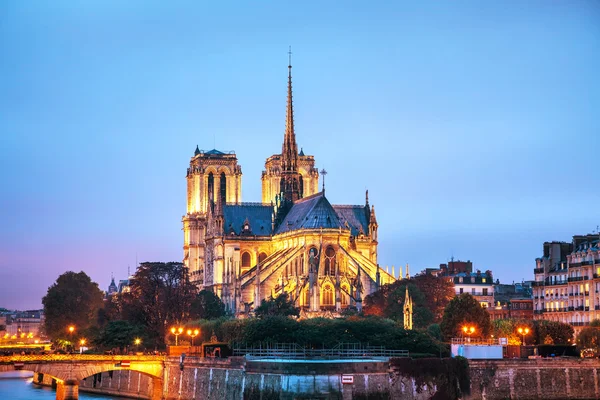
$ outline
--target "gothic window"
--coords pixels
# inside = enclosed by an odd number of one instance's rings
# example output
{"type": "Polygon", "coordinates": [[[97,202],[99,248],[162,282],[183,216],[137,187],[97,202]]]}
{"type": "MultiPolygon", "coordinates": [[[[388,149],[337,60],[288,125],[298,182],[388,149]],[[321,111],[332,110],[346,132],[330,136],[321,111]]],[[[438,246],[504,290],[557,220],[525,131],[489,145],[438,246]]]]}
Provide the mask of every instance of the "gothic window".
{"type": "Polygon", "coordinates": [[[318,251],[315,247],[311,247],[309,251],[309,272],[312,271],[316,271],[316,270],[318,266],[318,260],[317,255],[318,257],[318,251]]]}
{"type": "Polygon", "coordinates": [[[299,177],[299,196],[300,198],[304,197],[303,194],[303,178],[301,174],[299,177]]]}
{"type": "Polygon", "coordinates": [[[333,289],[331,285],[330,284],[326,284],[323,288],[323,305],[326,306],[330,306],[334,305],[333,300],[333,289]]]}
{"type": "Polygon", "coordinates": [[[214,200],[214,176],[212,172],[211,171],[208,175],[208,185],[207,190],[209,202],[212,200],[214,200]]]}
{"type": "Polygon", "coordinates": [[[303,300],[303,304],[301,305],[308,306],[310,305],[309,296],[309,290],[307,289],[306,288],[303,292],[302,298],[303,300]]]}
{"type": "Polygon", "coordinates": [[[259,265],[261,263],[267,258],[267,254],[265,252],[261,252],[259,255],[258,260],[259,265]]]}
{"type": "Polygon", "coordinates": [[[223,204],[227,203],[226,202],[226,176],[224,172],[222,172],[220,176],[220,198],[223,204]]]}
{"type": "Polygon", "coordinates": [[[335,251],[332,246],[328,246],[325,252],[325,267],[324,274],[327,275],[334,275],[335,273],[335,251]]]}
{"type": "Polygon", "coordinates": [[[251,258],[250,253],[246,252],[244,252],[241,257],[242,267],[243,268],[250,268],[251,264],[251,258]]]}

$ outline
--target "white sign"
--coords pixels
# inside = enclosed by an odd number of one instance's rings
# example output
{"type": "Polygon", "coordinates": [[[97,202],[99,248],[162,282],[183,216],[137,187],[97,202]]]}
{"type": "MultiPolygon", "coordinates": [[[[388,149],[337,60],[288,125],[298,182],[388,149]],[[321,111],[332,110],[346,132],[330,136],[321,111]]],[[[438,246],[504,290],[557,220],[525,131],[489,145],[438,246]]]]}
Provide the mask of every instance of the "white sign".
{"type": "Polygon", "coordinates": [[[499,344],[502,345],[508,345],[508,341],[507,338],[499,338],[499,344]]]}
{"type": "Polygon", "coordinates": [[[351,375],[342,375],[342,384],[353,384],[354,382],[354,377],[351,375]]]}

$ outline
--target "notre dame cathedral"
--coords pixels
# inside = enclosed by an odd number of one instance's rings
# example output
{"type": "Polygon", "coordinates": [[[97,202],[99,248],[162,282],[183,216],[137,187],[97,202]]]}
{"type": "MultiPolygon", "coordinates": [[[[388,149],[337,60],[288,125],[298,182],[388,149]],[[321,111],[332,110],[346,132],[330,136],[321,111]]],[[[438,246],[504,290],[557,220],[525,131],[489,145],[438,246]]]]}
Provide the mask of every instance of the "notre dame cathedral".
{"type": "Polygon", "coordinates": [[[225,153],[217,150],[201,151],[197,146],[187,171],[187,214],[182,218],[184,235],[184,265],[189,268],[191,280],[201,289],[210,289],[221,298],[229,311],[239,317],[249,316],[262,300],[286,292],[301,309],[301,317],[333,316],[349,306],[361,309],[363,297],[378,289],[379,285],[393,282],[395,278],[377,265],[377,224],[374,207],[369,205],[368,194],[363,205],[333,205],[326,199],[324,187],[319,193],[319,172],[315,165],[314,157],[298,151],[294,129],[291,64],[288,68],[286,125],[281,153],[267,157],[262,175],[262,203],[241,202],[242,170],[234,153],[225,153]]]}

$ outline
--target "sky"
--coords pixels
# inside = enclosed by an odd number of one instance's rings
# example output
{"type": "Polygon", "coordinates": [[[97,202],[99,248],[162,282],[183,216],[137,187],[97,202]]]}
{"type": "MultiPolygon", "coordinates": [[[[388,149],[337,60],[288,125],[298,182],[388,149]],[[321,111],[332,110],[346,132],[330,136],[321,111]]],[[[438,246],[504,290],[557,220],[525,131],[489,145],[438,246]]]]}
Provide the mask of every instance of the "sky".
{"type": "Polygon", "coordinates": [[[268,156],[281,152],[285,123],[288,47],[292,46],[295,129],[299,147],[315,157],[317,167],[327,169],[326,197],[334,204],[363,204],[367,188],[379,222],[379,262],[381,266],[410,264],[411,273],[447,262],[450,258],[473,261],[475,269],[490,270],[504,283],[531,279],[544,241],[570,241],[573,235],[591,233],[600,225],[600,176],[598,164],[600,97],[600,5],[596,1],[385,2],[342,1],[164,2],[141,1],[29,2],[6,0],[0,6],[0,308],[38,309],[47,290],[64,271],[84,271],[105,291],[112,275],[121,280],[134,271],[137,261],[181,261],[183,254],[182,216],[186,211],[186,170],[196,145],[201,149],[235,150],[243,172],[243,201],[261,201],[261,171],[268,156]]]}

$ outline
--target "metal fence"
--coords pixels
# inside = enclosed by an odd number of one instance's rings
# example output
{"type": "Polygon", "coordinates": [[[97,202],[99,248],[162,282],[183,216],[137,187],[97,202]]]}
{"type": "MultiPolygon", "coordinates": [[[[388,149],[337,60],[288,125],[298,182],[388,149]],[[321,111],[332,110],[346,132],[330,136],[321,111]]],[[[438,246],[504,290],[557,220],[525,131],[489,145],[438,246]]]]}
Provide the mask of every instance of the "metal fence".
{"type": "Polygon", "coordinates": [[[506,343],[501,343],[499,338],[493,338],[488,339],[476,338],[463,337],[463,338],[451,338],[451,344],[464,345],[497,345],[501,344],[506,345],[506,343]]]}
{"type": "Polygon", "coordinates": [[[321,349],[306,348],[294,343],[261,343],[258,345],[251,346],[241,343],[235,343],[233,347],[233,352],[234,356],[245,356],[248,360],[261,358],[262,359],[338,359],[377,358],[408,357],[410,353],[406,350],[389,350],[382,346],[371,346],[358,343],[341,343],[331,349],[319,348],[321,349]]]}

